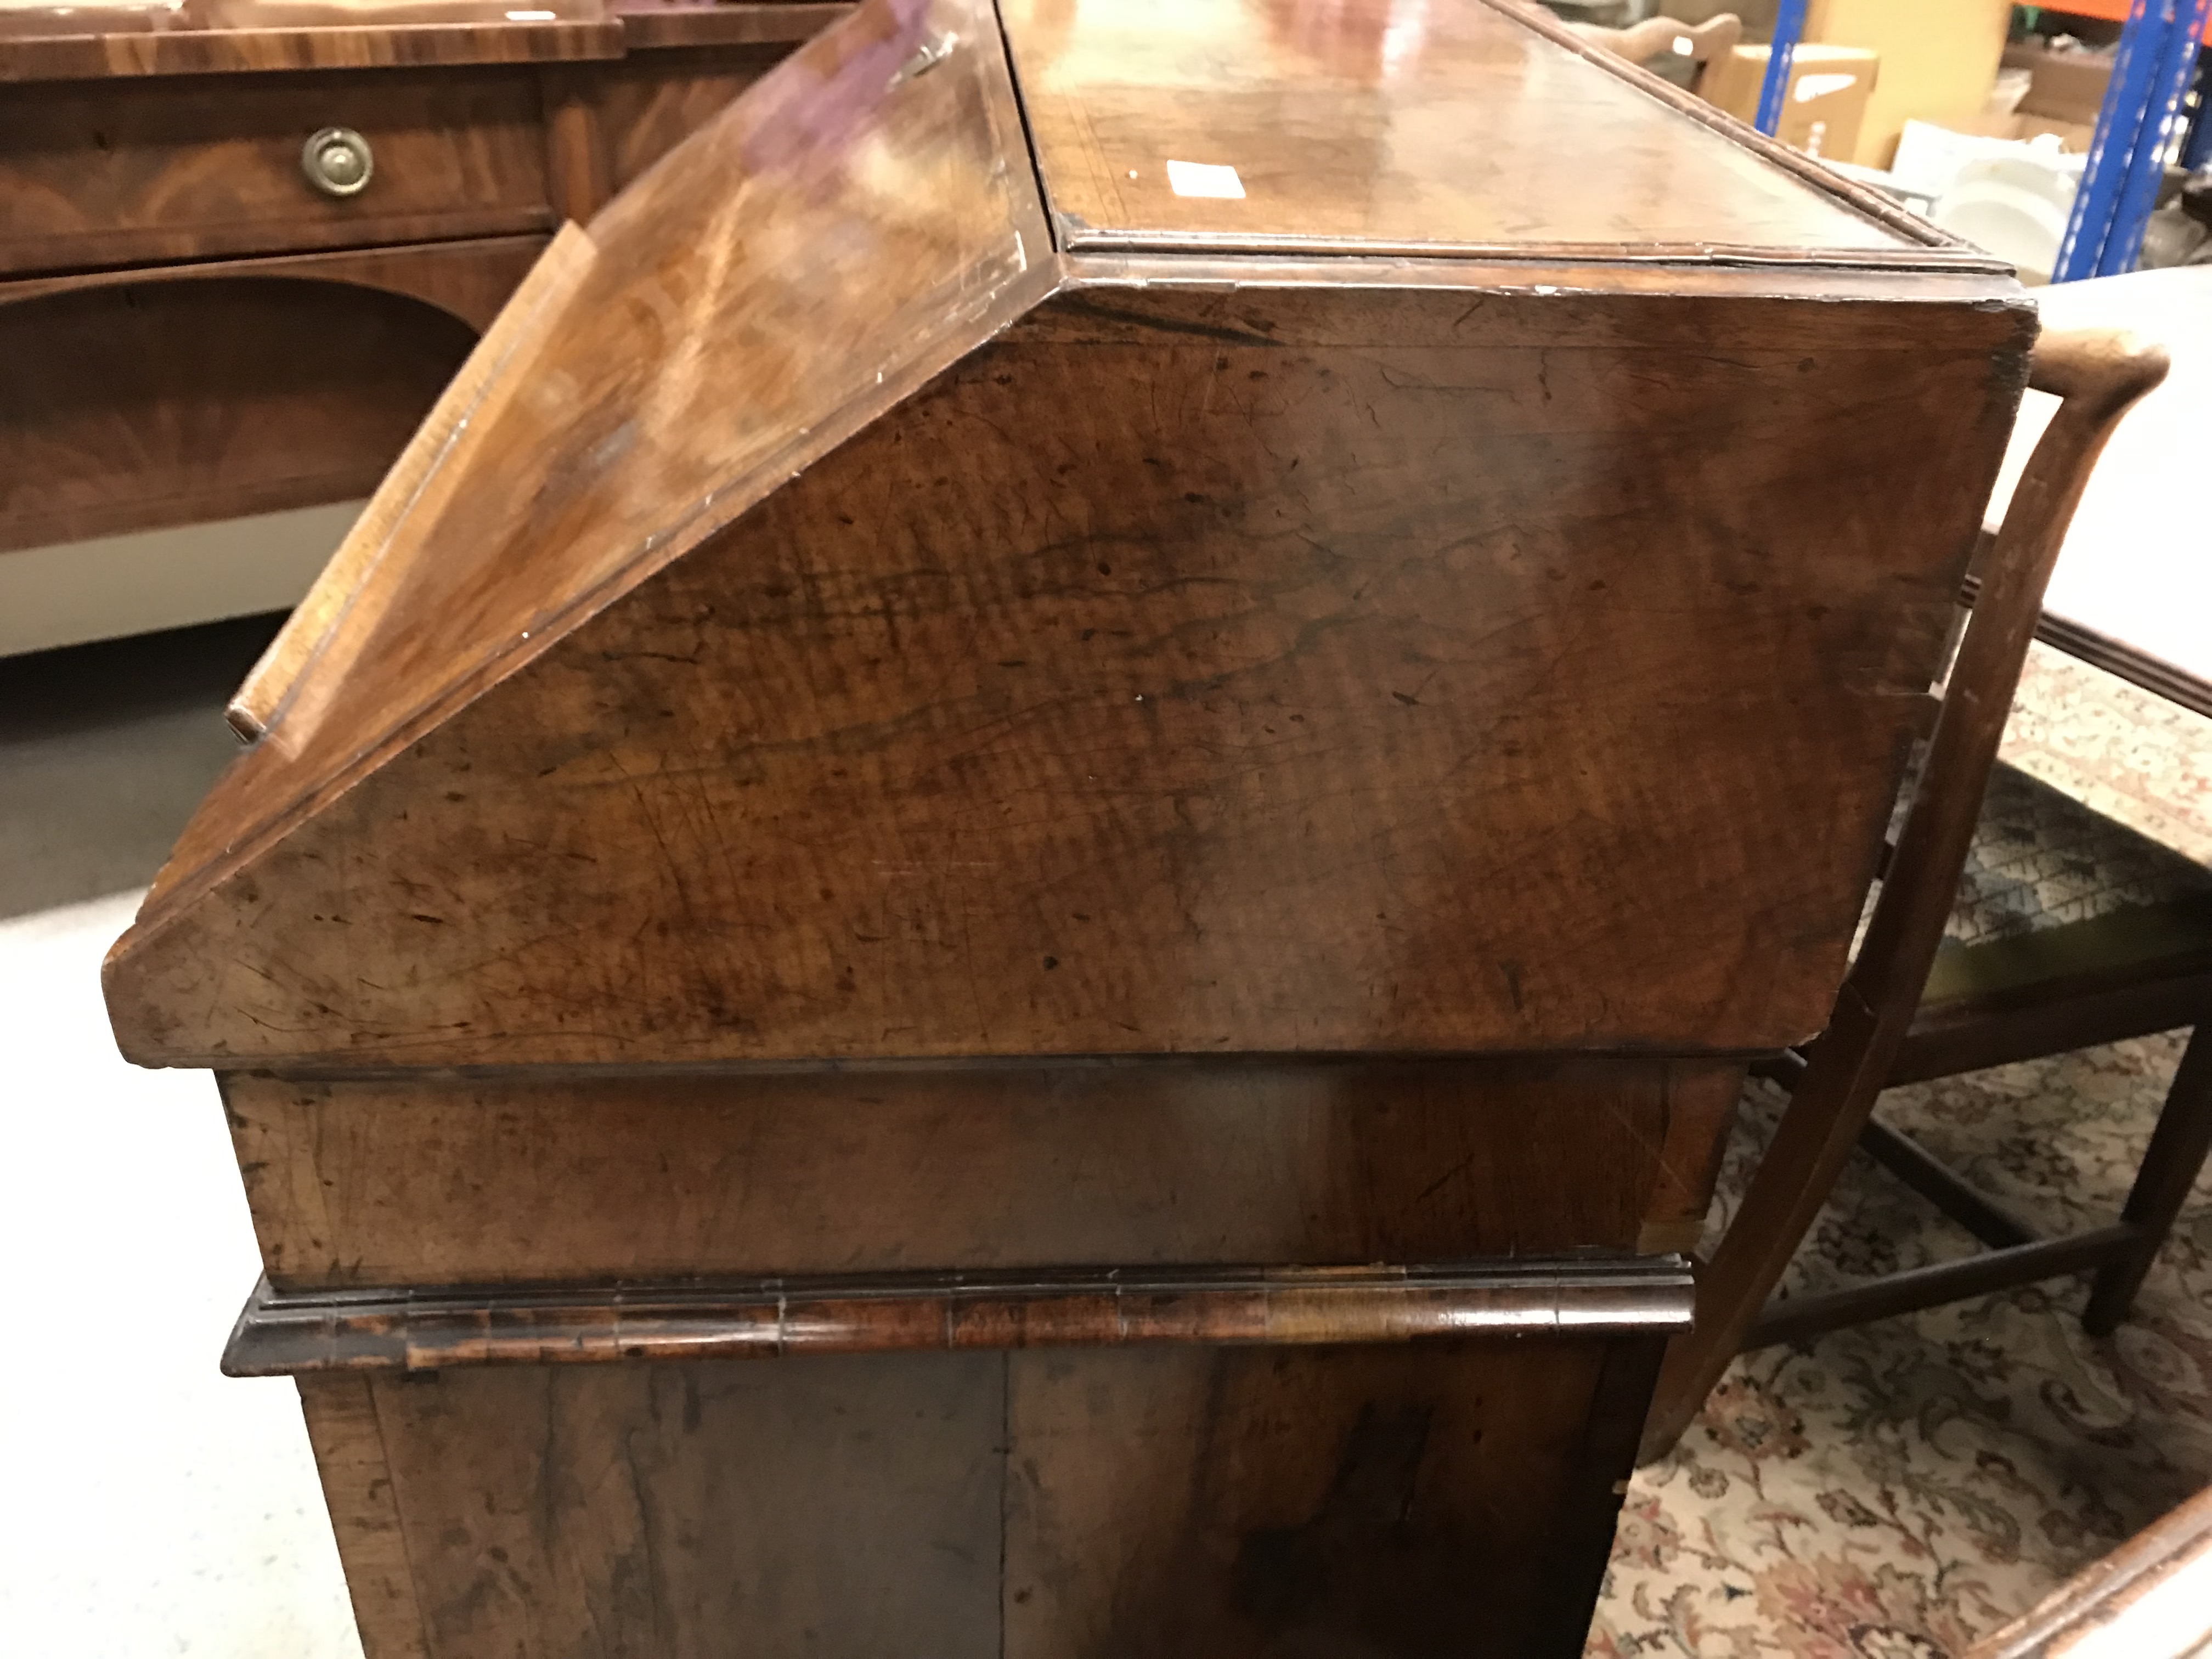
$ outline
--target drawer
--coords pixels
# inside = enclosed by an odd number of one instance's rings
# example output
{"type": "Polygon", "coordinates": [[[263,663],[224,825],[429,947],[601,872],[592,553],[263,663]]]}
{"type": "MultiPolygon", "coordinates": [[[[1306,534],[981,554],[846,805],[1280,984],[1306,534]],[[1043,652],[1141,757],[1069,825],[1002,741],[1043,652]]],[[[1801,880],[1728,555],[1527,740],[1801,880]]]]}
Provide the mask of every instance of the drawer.
{"type": "Polygon", "coordinates": [[[494,65],[435,70],[199,76],[54,83],[11,88],[0,108],[0,274],[526,232],[550,227],[546,158],[538,85],[530,69],[494,65]],[[351,129],[367,141],[372,164],[368,183],[352,196],[332,196],[311,184],[301,161],[309,137],[331,127],[351,129]]]}

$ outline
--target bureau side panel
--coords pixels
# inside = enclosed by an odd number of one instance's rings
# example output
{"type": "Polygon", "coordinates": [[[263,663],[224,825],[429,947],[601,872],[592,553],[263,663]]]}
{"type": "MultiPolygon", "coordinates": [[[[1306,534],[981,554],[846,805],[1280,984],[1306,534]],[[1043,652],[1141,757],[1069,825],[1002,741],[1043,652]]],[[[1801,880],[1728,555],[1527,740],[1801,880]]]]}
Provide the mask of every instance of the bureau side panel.
{"type": "Polygon", "coordinates": [[[369,1385],[386,1431],[392,1479],[431,1659],[609,1659],[617,1655],[682,1655],[709,1659],[811,1654],[828,1659],[994,1659],[997,1651],[1005,1364],[996,1353],[729,1364],[459,1370],[428,1377],[378,1375],[369,1385]]]}
{"type": "Polygon", "coordinates": [[[1248,1066],[1137,1065],[749,1078],[662,1076],[331,1082],[236,1073],[223,1079],[228,1109],[268,1273],[280,1288],[1097,1264],[1420,1262],[1576,1249],[1673,1249],[1705,1211],[1711,1164],[1742,1073],[1738,1065],[1684,1062],[1417,1062],[1319,1066],[1262,1060],[1248,1066]]]}
{"type": "Polygon", "coordinates": [[[1231,289],[1066,296],[983,349],[397,757],[114,966],[118,1018],[170,1060],[213,1053],[318,1064],[647,1063],[1176,1052],[1748,1051],[1801,1041],[1825,1022],[2012,407],[2030,319],[2000,304],[1432,289],[1231,289]]]}
{"type": "Polygon", "coordinates": [[[810,1358],[748,1363],[492,1369],[371,1380],[433,1659],[599,1659],[616,1653],[684,1654],[706,1659],[810,1652],[846,1659],[1136,1659],[1350,1652],[1413,1659],[1449,1650],[1477,1659],[1564,1659],[1579,1650],[1634,1432],[1602,1419],[1624,1339],[1287,1351],[1203,1349],[810,1358]]]}

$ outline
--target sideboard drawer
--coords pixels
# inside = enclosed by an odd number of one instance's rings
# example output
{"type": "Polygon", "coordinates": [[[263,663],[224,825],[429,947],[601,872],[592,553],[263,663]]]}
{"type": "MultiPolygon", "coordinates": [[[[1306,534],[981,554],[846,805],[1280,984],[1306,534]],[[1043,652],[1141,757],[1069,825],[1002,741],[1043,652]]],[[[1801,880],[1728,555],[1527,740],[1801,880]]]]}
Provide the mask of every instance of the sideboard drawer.
{"type": "Polygon", "coordinates": [[[530,70],[499,64],[434,70],[165,77],[11,87],[0,115],[0,273],[21,272],[525,232],[551,226],[539,91],[530,70]],[[302,155],[311,137],[337,127],[365,140],[371,166],[367,183],[352,195],[332,195],[310,181],[302,155]]]}

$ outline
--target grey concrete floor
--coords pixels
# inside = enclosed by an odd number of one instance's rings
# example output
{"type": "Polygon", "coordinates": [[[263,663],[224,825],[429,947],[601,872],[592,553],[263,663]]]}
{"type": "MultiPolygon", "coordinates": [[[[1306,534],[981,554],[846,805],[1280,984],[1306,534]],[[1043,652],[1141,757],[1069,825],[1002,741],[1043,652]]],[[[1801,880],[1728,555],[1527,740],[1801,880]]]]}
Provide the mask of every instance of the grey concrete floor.
{"type": "Polygon", "coordinates": [[[279,617],[252,618],[0,659],[0,917],[15,916],[147,884],[214,778],[239,750],[221,715],[223,704],[273,635],[279,617]]]}
{"type": "Polygon", "coordinates": [[[284,1379],[226,1380],[216,1368],[222,1343],[260,1265],[219,1102],[209,1073],[137,1070],[115,1052],[99,988],[99,963],[202,793],[236,750],[220,716],[223,701],[272,631],[268,619],[0,660],[0,1255],[14,1275],[16,1337],[0,1390],[0,1654],[27,1659],[358,1659],[360,1651],[295,1391],[284,1379]]]}

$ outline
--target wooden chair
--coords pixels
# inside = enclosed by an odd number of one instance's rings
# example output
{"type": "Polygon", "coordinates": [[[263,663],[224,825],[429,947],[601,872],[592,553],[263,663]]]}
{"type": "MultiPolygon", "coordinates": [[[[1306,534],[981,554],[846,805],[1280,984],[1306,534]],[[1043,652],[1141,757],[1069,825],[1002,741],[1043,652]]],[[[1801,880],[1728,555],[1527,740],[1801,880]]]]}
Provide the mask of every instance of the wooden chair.
{"type": "Polygon", "coordinates": [[[1688,59],[1692,68],[1686,89],[1698,94],[1712,64],[1727,57],[1741,40],[1741,24],[1736,15],[1723,13],[1693,26],[1668,16],[1654,17],[1622,29],[1577,25],[1577,32],[1593,43],[1633,64],[1643,64],[1669,51],[1688,59]]]}
{"type": "Polygon", "coordinates": [[[2212,1490],[2195,1497],[2063,1585],[2022,1617],[1976,1644],[1960,1659],[2092,1659],[2092,1656],[2126,1655],[2128,1659],[2199,1659],[2212,1648],[2212,1490]]]}
{"type": "Polygon", "coordinates": [[[1643,1442],[1646,1459],[1668,1450],[1739,1351],[2087,1268],[2100,1272],[2085,1322],[2106,1330],[2124,1316],[2212,1142],[2212,1042],[2199,1035],[2181,1065],[2123,1218],[2114,1224],[2049,1239],[1870,1115],[1882,1088],[2187,1024],[2212,1011],[2212,882],[2203,870],[2012,771],[1996,772],[1996,755],[2048,579],[2093,464],[2120,417],[2166,374],[2166,354],[2112,334],[2063,334],[2039,343],[2031,383],[2063,400],[2032,457],[1980,574],[1977,599],[1864,935],[1824,1036],[1773,1069],[1794,1087],[1790,1104],[1729,1231],[1699,1275],[1694,1328],[1671,1345],[1643,1442]],[[1862,1146],[1993,1247],[1986,1254],[1768,1306],[1770,1297],[1856,1144],[1862,1146]],[[2118,862],[2127,878],[2065,895],[2055,890],[2082,870],[2118,862]]]}

